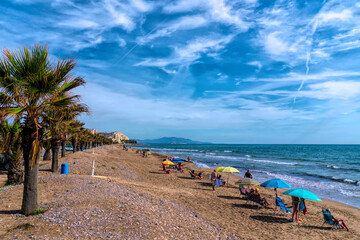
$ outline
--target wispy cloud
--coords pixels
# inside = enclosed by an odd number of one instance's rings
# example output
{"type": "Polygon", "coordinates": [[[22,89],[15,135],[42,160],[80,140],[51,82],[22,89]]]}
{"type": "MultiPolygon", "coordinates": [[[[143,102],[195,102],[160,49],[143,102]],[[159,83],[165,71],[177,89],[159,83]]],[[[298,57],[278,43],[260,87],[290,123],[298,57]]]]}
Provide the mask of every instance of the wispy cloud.
{"type": "Polygon", "coordinates": [[[219,36],[208,38],[200,37],[190,41],[184,46],[176,46],[174,47],[172,56],[168,58],[155,59],[151,58],[146,59],[134,65],[136,66],[144,66],[165,67],[169,65],[187,65],[192,63],[198,60],[204,54],[211,54],[211,57],[215,57],[220,50],[224,49],[226,45],[230,42],[233,36],[229,35],[230,36],[219,36]]]}

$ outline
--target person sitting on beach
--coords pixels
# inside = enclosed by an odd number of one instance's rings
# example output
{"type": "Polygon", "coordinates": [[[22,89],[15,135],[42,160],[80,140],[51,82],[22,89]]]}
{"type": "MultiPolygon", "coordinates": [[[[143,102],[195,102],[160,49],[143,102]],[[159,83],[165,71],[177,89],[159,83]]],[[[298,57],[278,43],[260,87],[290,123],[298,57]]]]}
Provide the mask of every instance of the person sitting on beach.
{"type": "Polygon", "coordinates": [[[182,174],[183,173],[182,164],[183,163],[178,163],[177,168],[178,168],[178,172],[179,170],[182,174]]]}
{"type": "Polygon", "coordinates": [[[166,174],[171,174],[171,171],[170,170],[166,170],[166,174]]]}
{"type": "Polygon", "coordinates": [[[195,171],[196,170],[192,170],[191,169],[190,174],[192,178],[196,178],[195,171]]]}
{"type": "Polygon", "coordinates": [[[225,181],[222,180],[222,176],[220,174],[217,176],[216,185],[218,187],[223,187],[225,185],[225,181]]]}
{"type": "Polygon", "coordinates": [[[266,199],[267,198],[262,198],[259,192],[259,190],[257,187],[253,193],[252,192],[253,200],[254,201],[260,204],[265,206],[266,208],[270,205],[269,204],[266,199]]]}
{"type": "MultiPolygon", "coordinates": [[[[346,224],[345,223],[342,219],[339,219],[335,218],[331,213],[332,221],[335,223],[341,224],[340,225],[344,230],[344,228],[348,230],[346,231],[350,231],[346,224]]],[[[327,209],[324,210],[327,211],[330,213],[330,209],[327,208],[327,209]]]]}
{"type": "Polygon", "coordinates": [[[197,179],[198,178],[199,179],[203,179],[203,175],[202,172],[199,172],[197,179]]]}
{"type": "Polygon", "coordinates": [[[244,173],[244,178],[253,178],[253,175],[251,174],[249,168],[245,174],[244,173]]]}

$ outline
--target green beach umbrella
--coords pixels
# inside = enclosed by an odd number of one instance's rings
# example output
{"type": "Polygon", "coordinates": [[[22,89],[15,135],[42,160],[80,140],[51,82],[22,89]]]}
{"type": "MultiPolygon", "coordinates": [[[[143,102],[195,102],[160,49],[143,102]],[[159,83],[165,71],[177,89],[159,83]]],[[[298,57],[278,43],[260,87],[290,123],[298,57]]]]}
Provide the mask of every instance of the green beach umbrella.
{"type": "Polygon", "coordinates": [[[234,183],[239,185],[239,189],[240,188],[244,186],[253,186],[260,185],[260,182],[257,181],[253,179],[249,178],[242,178],[240,179],[236,182],[234,183]]]}
{"type": "Polygon", "coordinates": [[[309,200],[316,201],[323,201],[320,198],[313,193],[304,189],[290,189],[290,190],[283,192],[283,194],[292,196],[309,200]]]}

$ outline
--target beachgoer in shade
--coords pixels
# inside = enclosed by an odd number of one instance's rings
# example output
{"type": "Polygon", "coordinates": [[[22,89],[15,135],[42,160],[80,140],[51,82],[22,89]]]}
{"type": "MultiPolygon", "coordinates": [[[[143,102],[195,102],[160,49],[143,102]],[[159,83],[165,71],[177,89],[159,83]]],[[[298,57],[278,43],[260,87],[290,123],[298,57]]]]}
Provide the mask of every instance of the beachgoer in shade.
{"type": "MultiPolygon", "coordinates": [[[[343,229],[344,229],[344,228],[348,230],[346,231],[350,231],[346,224],[345,223],[342,219],[338,219],[333,216],[334,215],[331,215],[333,223],[334,222],[338,222],[343,229]]],[[[330,212],[330,209],[324,209],[329,212],[330,212]]]]}
{"type": "Polygon", "coordinates": [[[253,201],[260,203],[260,204],[266,206],[264,207],[268,207],[270,205],[264,196],[264,198],[262,198],[259,192],[259,190],[257,187],[253,193],[250,193],[252,196],[253,201]]]}
{"type": "Polygon", "coordinates": [[[182,164],[183,163],[178,163],[178,170],[182,173],[183,173],[182,164]]]}
{"type": "Polygon", "coordinates": [[[301,200],[297,197],[291,196],[292,202],[292,206],[293,210],[292,214],[292,218],[291,222],[294,222],[298,220],[298,216],[299,210],[298,208],[300,201],[301,200]]]}
{"type": "Polygon", "coordinates": [[[187,158],[188,163],[189,162],[191,161],[190,156],[187,157],[187,158]]]}
{"type": "Polygon", "coordinates": [[[217,178],[217,174],[215,169],[211,174],[210,178],[212,182],[212,189],[215,190],[216,182],[217,178]]]}
{"type": "Polygon", "coordinates": [[[170,170],[166,170],[166,174],[171,174],[171,171],[170,170]]]}
{"type": "Polygon", "coordinates": [[[253,175],[251,174],[249,168],[245,174],[244,173],[244,178],[253,178],[253,175]]]}
{"type": "Polygon", "coordinates": [[[166,171],[166,164],[164,163],[162,163],[163,171],[166,171]]]}

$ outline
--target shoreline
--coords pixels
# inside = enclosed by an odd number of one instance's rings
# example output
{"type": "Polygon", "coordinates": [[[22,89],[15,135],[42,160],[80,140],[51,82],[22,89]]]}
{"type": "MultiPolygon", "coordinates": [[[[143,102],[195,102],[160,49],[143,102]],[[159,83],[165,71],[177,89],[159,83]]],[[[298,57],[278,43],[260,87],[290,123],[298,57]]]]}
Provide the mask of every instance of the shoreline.
{"type": "MultiPolygon", "coordinates": [[[[210,171],[210,172],[214,170],[214,168],[208,167],[204,167],[194,166],[198,163],[191,161],[193,162],[190,162],[192,168],[197,168],[199,173],[201,169],[201,172],[206,172],[210,171]]],[[[360,208],[344,203],[327,199],[325,198],[321,198],[323,202],[330,202],[337,205],[340,204],[340,205],[344,205],[347,207],[353,208],[359,210],[360,210],[360,208]]],[[[165,157],[171,158],[172,156],[155,152],[151,152],[154,156],[165,157]]],[[[234,182],[235,182],[241,178],[243,178],[242,177],[236,174],[232,174],[230,178],[234,182]]],[[[278,188],[279,194],[281,190],[281,193],[287,190],[288,189],[279,189],[278,188]]],[[[190,163],[188,162],[183,162],[188,164],[190,163]]],[[[135,147],[134,149],[136,149],[135,147]]]]}
{"type": "MultiPolygon", "coordinates": [[[[290,223],[291,215],[283,216],[271,209],[266,209],[246,202],[239,194],[237,186],[219,187],[213,192],[208,177],[211,170],[195,167],[193,163],[184,163],[184,174],[176,171],[165,175],[161,167],[163,155],[152,154],[148,159],[135,152],[135,147],[123,152],[119,145],[102,149],[95,149],[95,153],[87,152],[78,152],[59,159],[61,163],[69,163],[70,175],[48,172],[50,161],[40,167],[39,178],[39,207],[47,208],[47,212],[36,216],[22,217],[15,212],[21,207],[22,185],[13,186],[0,194],[0,205],[1,221],[0,238],[5,239],[27,239],[31,236],[40,239],[139,239],[143,238],[148,239],[269,239],[360,239],[360,228],[357,224],[360,220],[360,209],[331,201],[317,202],[307,201],[308,214],[301,217],[304,222],[290,223]],[[323,215],[318,212],[323,207],[329,207],[335,216],[345,220],[351,231],[339,230],[329,230],[331,225],[323,225],[323,215]],[[189,173],[191,169],[204,172],[204,180],[191,179],[189,173]],[[90,177],[92,160],[96,161],[95,175],[106,176],[105,180],[90,177]]],[[[273,189],[260,188],[260,193],[272,203],[274,195],[273,189]]],[[[287,196],[281,195],[287,206],[290,200],[287,196]]],[[[233,180],[237,177],[229,176],[233,180]]]]}
{"type": "MultiPolygon", "coordinates": [[[[359,181],[348,180],[346,176],[339,177],[336,173],[329,175],[330,173],[316,175],[307,173],[310,171],[303,167],[297,168],[293,170],[284,169],[283,165],[303,166],[307,166],[289,159],[281,161],[271,157],[260,156],[255,153],[256,156],[251,156],[247,151],[252,150],[252,148],[245,150],[242,154],[229,155],[228,152],[238,152],[236,148],[197,148],[191,147],[182,149],[180,146],[169,147],[166,143],[165,145],[155,145],[143,146],[150,148],[154,151],[161,151],[173,156],[178,155],[183,158],[187,158],[184,155],[195,153],[194,159],[200,159],[194,162],[200,167],[213,169],[222,166],[233,166],[241,172],[235,175],[242,177],[246,169],[251,169],[257,181],[262,182],[266,181],[270,179],[279,178],[285,180],[294,188],[304,188],[314,193],[323,199],[341,203],[360,209],[359,198],[360,188],[359,181]],[[281,169],[276,168],[278,165],[259,166],[254,169],[249,165],[259,162],[280,163],[281,169]],[[273,166],[277,169],[272,169],[268,167],[273,166]],[[216,154],[211,153],[216,151],[216,154]]],[[[328,166],[335,164],[330,161],[329,163],[322,163],[328,166]]],[[[317,162],[310,164],[316,166],[317,162]]],[[[254,145],[263,145],[261,144],[251,144],[254,145]]]]}

